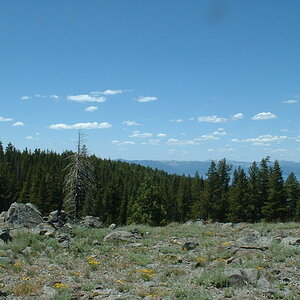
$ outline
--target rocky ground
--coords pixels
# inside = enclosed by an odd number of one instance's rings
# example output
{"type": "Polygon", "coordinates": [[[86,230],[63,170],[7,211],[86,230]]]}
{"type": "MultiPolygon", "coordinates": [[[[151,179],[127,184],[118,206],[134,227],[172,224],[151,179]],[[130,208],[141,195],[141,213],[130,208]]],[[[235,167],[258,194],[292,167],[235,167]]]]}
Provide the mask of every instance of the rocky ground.
{"type": "Polygon", "coordinates": [[[2,242],[0,248],[0,299],[166,299],[300,299],[300,224],[293,223],[277,224],[219,224],[204,224],[200,222],[174,223],[164,227],[150,227],[142,225],[129,226],[120,228],[88,228],[84,226],[68,225],[52,231],[20,228],[11,230],[12,241],[2,242]]]}

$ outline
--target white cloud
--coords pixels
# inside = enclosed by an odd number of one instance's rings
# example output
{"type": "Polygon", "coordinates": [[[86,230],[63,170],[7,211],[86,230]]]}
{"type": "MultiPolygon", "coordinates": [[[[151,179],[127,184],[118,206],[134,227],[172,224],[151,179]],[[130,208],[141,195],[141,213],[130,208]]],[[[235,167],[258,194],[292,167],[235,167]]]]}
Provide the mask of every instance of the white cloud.
{"type": "Polygon", "coordinates": [[[274,114],[270,112],[262,112],[260,113],[259,113],[255,115],[250,119],[255,120],[263,120],[274,119],[278,117],[274,114]]]}
{"type": "Polygon", "coordinates": [[[210,152],[214,152],[215,150],[211,148],[206,151],[210,152]]]}
{"type": "Polygon", "coordinates": [[[11,126],[19,127],[20,126],[24,126],[26,125],[22,122],[18,121],[16,122],[11,126]]]}
{"type": "Polygon", "coordinates": [[[27,100],[33,97],[27,96],[23,96],[22,95],[21,100],[27,100]]]}
{"type": "Polygon", "coordinates": [[[24,138],[27,138],[25,139],[32,140],[39,140],[35,137],[31,136],[28,136],[24,138]]]}
{"type": "Polygon", "coordinates": [[[219,137],[218,137],[211,135],[202,135],[201,137],[193,139],[196,141],[204,141],[215,140],[219,140],[219,137]]]}
{"type": "Polygon", "coordinates": [[[244,117],[243,113],[238,113],[232,116],[232,120],[234,120],[243,119],[244,117]]]}
{"type": "Polygon", "coordinates": [[[13,121],[13,119],[11,118],[6,118],[0,117],[0,122],[6,122],[13,121]]]}
{"type": "Polygon", "coordinates": [[[72,125],[62,124],[54,124],[49,126],[50,129],[89,129],[107,129],[112,127],[112,125],[110,123],[106,122],[101,123],[95,122],[89,122],[87,123],[77,123],[72,125]]]}
{"type": "Polygon", "coordinates": [[[224,131],[226,129],[222,128],[219,128],[216,130],[220,131],[224,131]]]}
{"type": "Polygon", "coordinates": [[[211,134],[216,135],[218,135],[223,136],[228,134],[224,131],[215,131],[215,132],[211,134]]]}
{"type": "Polygon", "coordinates": [[[217,123],[226,122],[227,120],[226,118],[218,117],[216,115],[213,115],[209,116],[204,116],[198,117],[198,121],[200,122],[204,122],[217,123]]]}
{"type": "Polygon", "coordinates": [[[282,136],[274,135],[276,136],[270,135],[262,135],[255,138],[250,138],[241,140],[237,139],[232,139],[232,143],[233,142],[250,143],[255,146],[268,145],[269,145],[272,143],[280,143],[287,139],[287,136],[282,136]]]}
{"type": "Polygon", "coordinates": [[[127,121],[123,121],[122,124],[124,124],[126,126],[140,126],[143,124],[140,124],[135,121],[125,120],[127,121]]]}
{"type": "Polygon", "coordinates": [[[137,144],[135,142],[131,141],[124,141],[122,142],[118,140],[114,140],[110,142],[113,144],[118,145],[132,145],[137,144]]]}
{"type": "Polygon", "coordinates": [[[75,102],[83,102],[81,103],[88,102],[95,102],[100,103],[105,102],[106,98],[102,96],[98,97],[89,95],[88,94],[85,94],[81,95],[73,95],[67,96],[67,100],[75,102]]]}
{"type": "Polygon", "coordinates": [[[137,102],[149,102],[158,100],[158,98],[153,96],[149,96],[145,97],[146,96],[140,96],[137,100],[137,102]]]}
{"type": "Polygon", "coordinates": [[[193,140],[177,140],[179,139],[170,138],[169,140],[168,138],[167,144],[170,145],[176,145],[180,146],[189,145],[198,145],[197,141],[193,140]]]}
{"type": "Polygon", "coordinates": [[[157,137],[166,137],[167,134],[163,133],[159,133],[158,132],[157,137]]]}
{"type": "Polygon", "coordinates": [[[46,95],[36,94],[35,93],[35,97],[38,98],[46,98],[47,96],[46,95]]]}
{"type": "Polygon", "coordinates": [[[93,112],[97,110],[99,108],[96,106],[90,106],[84,109],[89,112],[93,112]]]}
{"type": "Polygon", "coordinates": [[[95,96],[104,95],[112,95],[121,94],[127,91],[128,90],[114,90],[108,89],[104,91],[99,91],[91,92],[90,94],[95,96]]]}
{"type": "Polygon", "coordinates": [[[275,154],[280,153],[284,153],[288,152],[288,150],[283,148],[276,149],[272,149],[266,148],[268,149],[264,149],[264,151],[272,152],[273,153],[277,153],[275,154]]]}
{"type": "Polygon", "coordinates": [[[300,101],[296,100],[290,99],[292,100],[288,100],[282,101],[282,103],[287,104],[291,104],[300,103],[298,102],[300,101]]]}
{"type": "Polygon", "coordinates": [[[160,139],[150,139],[146,142],[143,142],[142,145],[153,145],[158,146],[160,143],[160,139]]]}
{"type": "Polygon", "coordinates": [[[130,137],[139,138],[148,138],[152,137],[152,133],[142,133],[139,131],[133,131],[133,132],[130,136],[130,137]]]}
{"type": "Polygon", "coordinates": [[[173,119],[169,121],[171,122],[180,123],[185,121],[182,119],[173,119]]]}
{"type": "Polygon", "coordinates": [[[60,96],[56,95],[52,94],[54,95],[49,95],[49,98],[56,99],[60,98],[58,97],[60,96]]]}

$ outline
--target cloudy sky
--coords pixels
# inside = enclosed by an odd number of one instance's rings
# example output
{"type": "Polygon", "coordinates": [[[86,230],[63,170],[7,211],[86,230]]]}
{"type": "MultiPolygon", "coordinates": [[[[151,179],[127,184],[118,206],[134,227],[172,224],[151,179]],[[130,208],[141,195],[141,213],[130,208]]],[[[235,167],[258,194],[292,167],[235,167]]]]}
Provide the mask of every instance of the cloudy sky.
{"type": "Polygon", "coordinates": [[[18,149],[31,148],[51,149],[57,151],[74,150],[78,129],[83,129],[86,135],[86,143],[90,152],[104,158],[179,160],[202,160],[223,158],[248,161],[259,160],[267,155],[274,159],[300,161],[300,5],[300,1],[258,0],[232,1],[166,0],[162,1],[130,0],[63,0],[18,0],[2,0],[0,18],[1,54],[0,59],[0,139],[5,145],[11,141],[18,149]]]}

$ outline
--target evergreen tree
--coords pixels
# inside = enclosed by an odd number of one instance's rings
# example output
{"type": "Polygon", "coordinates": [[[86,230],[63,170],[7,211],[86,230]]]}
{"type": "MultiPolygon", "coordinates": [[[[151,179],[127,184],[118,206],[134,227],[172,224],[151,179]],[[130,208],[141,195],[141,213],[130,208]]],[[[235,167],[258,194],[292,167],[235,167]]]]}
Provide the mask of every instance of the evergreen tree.
{"type": "Polygon", "coordinates": [[[274,165],[271,169],[270,175],[269,186],[269,191],[267,199],[264,204],[262,208],[263,215],[266,221],[283,221],[287,219],[286,212],[286,208],[287,202],[286,195],[284,189],[284,183],[281,169],[277,160],[275,160],[274,165]]]}
{"type": "Polygon", "coordinates": [[[287,200],[287,210],[286,214],[289,221],[294,220],[296,212],[297,203],[300,199],[300,186],[298,181],[294,173],[292,172],[288,177],[285,182],[285,189],[287,200]]]}
{"type": "Polygon", "coordinates": [[[130,218],[131,222],[147,224],[154,226],[162,225],[166,223],[165,217],[166,213],[165,208],[162,202],[162,200],[158,192],[158,188],[153,183],[152,179],[148,176],[146,176],[138,191],[137,198],[135,202],[132,207],[132,214],[130,218]]]}
{"type": "Polygon", "coordinates": [[[262,216],[261,209],[262,204],[260,200],[261,196],[259,192],[260,184],[259,168],[258,167],[256,162],[254,161],[250,167],[248,171],[249,176],[248,177],[248,187],[249,185],[248,192],[249,210],[251,213],[250,221],[254,222],[259,222],[262,216]]]}
{"type": "Polygon", "coordinates": [[[248,182],[245,171],[240,167],[234,171],[233,176],[233,180],[232,185],[229,196],[229,207],[228,220],[232,222],[240,222],[247,221],[251,220],[251,208],[249,200],[248,182]]]}

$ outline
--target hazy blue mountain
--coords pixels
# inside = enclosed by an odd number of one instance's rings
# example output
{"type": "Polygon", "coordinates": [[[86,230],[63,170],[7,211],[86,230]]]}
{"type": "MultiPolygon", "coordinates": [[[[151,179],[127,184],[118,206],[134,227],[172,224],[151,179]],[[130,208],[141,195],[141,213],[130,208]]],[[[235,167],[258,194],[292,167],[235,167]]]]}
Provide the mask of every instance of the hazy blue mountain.
{"type": "MultiPolygon", "coordinates": [[[[210,165],[210,161],[179,161],[173,160],[167,161],[145,160],[121,160],[131,163],[139,164],[143,166],[150,167],[156,169],[162,170],[170,174],[189,175],[193,177],[197,170],[199,174],[205,177],[205,175],[210,165]]],[[[286,178],[293,171],[299,180],[300,177],[300,162],[284,161],[279,161],[280,165],[282,169],[284,178],[286,178]]],[[[234,161],[229,161],[227,162],[233,166],[233,170],[239,166],[240,166],[247,172],[248,168],[251,166],[252,162],[234,161]]]]}

